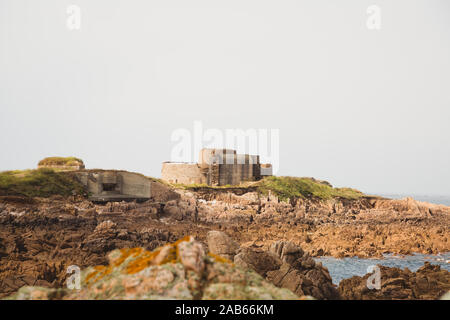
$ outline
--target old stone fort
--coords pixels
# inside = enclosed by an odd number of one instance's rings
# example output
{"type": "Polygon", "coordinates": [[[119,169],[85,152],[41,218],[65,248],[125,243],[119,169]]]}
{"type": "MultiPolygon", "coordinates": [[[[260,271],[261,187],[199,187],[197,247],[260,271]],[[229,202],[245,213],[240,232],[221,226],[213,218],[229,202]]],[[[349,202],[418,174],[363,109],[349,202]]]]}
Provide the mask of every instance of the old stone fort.
{"type": "Polygon", "coordinates": [[[253,181],[260,180],[263,176],[272,175],[272,168],[271,164],[261,164],[258,155],[241,154],[237,154],[236,150],[228,149],[205,149],[200,150],[198,163],[172,162],[163,162],[162,167],[161,178],[169,183],[182,184],[206,184],[212,186],[237,185],[245,181],[253,181]]]}
{"type": "MultiPolygon", "coordinates": [[[[204,184],[212,186],[238,185],[242,182],[259,180],[265,176],[272,175],[272,164],[261,164],[259,155],[239,154],[234,150],[228,149],[201,149],[198,163],[162,162],[162,180],[176,184],[204,184]]],[[[165,199],[170,199],[177,196],[164,185],[156,182],[138,173],[119,170],[85,169],[82,159],[72,158],[50,157],[39,162],[38,168],[50,168],[62,171],[72,171],[79,182],[86,187],[90,200],[99,202],[116,201],[145,201],[152,198],[165,199]]]]}

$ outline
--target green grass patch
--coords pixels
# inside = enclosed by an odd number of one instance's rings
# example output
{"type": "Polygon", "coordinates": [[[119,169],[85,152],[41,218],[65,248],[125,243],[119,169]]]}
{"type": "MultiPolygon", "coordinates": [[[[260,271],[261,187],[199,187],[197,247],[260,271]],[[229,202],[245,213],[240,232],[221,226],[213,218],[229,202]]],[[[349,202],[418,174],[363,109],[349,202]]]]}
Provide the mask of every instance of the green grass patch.
{"type": "Polygon", "coordinates": [[[259,181],[246,183],[239,185],[210,186],[206,184],[168,184],[173,187],[188,190],[208,189],[212,190],[223,189],[250,189],[255,190],[266,196],[269,192],[271,192],[282,200],[287,200],[296,198],[325,200],[334,198],[357,199],[364,196],[363,192],[350,188],[333,188],[329,183],[316,180],[312,178],[302,177],[285,177],[269,176],[271,177],[266,177],[259,181]]]}
{"type": "Polygon", "coordinates": [[[173,185],[160,178],[151,177],[149,176],[144,176],[148,179],[153,182],[159,183],[167,186],[170,187],[173,185]]]}
{"type": "Polygon", "coordinates": [[[35,170],[20,170],[0,172],[0,195],[16,195],[30,197],[47,197],[55,195],[69,196],[75,194],[84,194],[86,189],[77,181],[71,173],[65,172],[58,172],[49,168],[42,168],[35,170]]]}
{"type": "Polygon", "coordinates": [[[357,190],[349,188],[334,188],[324,183],[318,182],[311,178],[285,177],[280,177],[273,176],[269,177],[266,177],[257,183],[258,190],[263,194],[268,194],[270,191],[283,200],[288,200],[294,198],[316,198],[323,200],[335,198],[356,199],[360,198],[365,195],[357,190]]]}
{"type": "Polygon", "coordinates": [[[66,166],[74,166],[83,165],[83,161],[81,159],[74,157],[49,157],[39,161],[38,165],[41,166],[49,165],[66,166]]]}

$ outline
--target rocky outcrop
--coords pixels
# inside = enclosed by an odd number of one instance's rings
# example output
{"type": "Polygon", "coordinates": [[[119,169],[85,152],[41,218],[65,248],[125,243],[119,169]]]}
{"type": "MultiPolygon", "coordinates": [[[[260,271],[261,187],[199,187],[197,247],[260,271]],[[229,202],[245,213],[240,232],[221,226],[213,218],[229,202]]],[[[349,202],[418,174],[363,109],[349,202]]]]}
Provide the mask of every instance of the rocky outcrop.
{"type": "Polygon", "coordinates": [[[213,230],[207,233],[207,242],[209,251],[214,254],[219,255],[229,260],[233,261],[237,251],[240,245],[233,240],[227,235],[225,233],[213,230]]]}
{"type": "Polygon", "coordinates": [[[249,268],[257,272],[264,277],[266,277],[268,272],[279,269],[282,263],[280,259],[274,254],[263,249],[259,247],[243,247],[239,249],[237,254],[234,258],[234,262],[235,264],[244,268],[249,268]]]}
{"type": "Polygon", "coordinates": [[[167,204],[164,211],[168,213],[164,216],[177,221],[195,221],[205,224],[216,224],[235,231],[233,237],[243,243],[257,240],[265,244],[275,240],[289,240],[301,245],[302,248],[313,256],[357,257],[381,257],[384,253],[409,254],[416,253],[433,254],[450,251],[450,239],[445,232],[450,226],[450,207],[417,201],[411,198],[400,200],[393,200],[376,197],[364,197],[355,200],[335,199],[320,201],[312,199],[294,199],[290,201],[281,201],[274,195],[262,196],[250,188],[246,193],[245,189],[229,190],[221,189],[195,192],[195,191],[177,190],[180,194],[180,199],[167,204]]]}
{"type": "Polygon", "coordinates": [[[283,263],[279,269],[267,273],[267,280],[280,287],[287,288],[298,295],[302,296],[306,295],[311,296],[317,299],[340,299],[340,296],[336,288],[333,284],[328,270],[319,263],[316,264],[314,260],[308,254],[303,252],[301,248],[290,242],[279,241],[272,244],[270,251],[278,256],[283,263]]]}
{"type": "MultiPolygon", "coordinates": [[[[286,288],[300,296],[311,296],[317,299],[340,299],[339,293],[334,285],[327,269],[320,264],[316,264],[315,261],[298,246],[290,242],[283,241],[279,241],[272,244],[268,251],[256,246],[242,247],[239,249],[234,257],[234,262],[237,266],[254,270],[259,274],[278,287],[286,288]]],[[[219,237],[225,240],[229,238],[223,234],[219,237]]],[[[217,231],[213,233],[218,237],[222,233],[217,231]]]]}
{"type": "Polygon", "coordinates": [[[262,299],[299,299],[290,290],[277,288],[252,271],[239,268],[213,255],[206,255],[201,244],[189,236],[171,244],[166,245],[151,252],[141,248],[114,250],[108,256],[109,263],[105,266],[90,267],[81,272],[81,290],[59,289],[50,289],[38,287],[23,287],[8,299],[81,299],[85,300],[98,299],[262,299]]]}
{"type": "Polygon", "coordinates": [[[355,276],[351,278],[342,280],[339,285],[339,293],[346,299],[380,300],[393,299],[424,299],[431,300],[438,299],[450,290],[450,272],[443,270],[437,265],[433,265],[427,262],[422,267],[415,272],[411,272],[408,268],[403,269],[378,266],[380,268],[381,278],[380,289],[369,289],[367,282],[369,278],[373,274],[367,274],[363,277],[355,276]]]}
{"type": "MultiPolygon", "coordinates": [[[[409,254],[415,253],[434,254],[450,251],[450,238],[445,235],[450,225],[450,207],[422,202],[409,198],[398,200],[384,199],[380,197],[364,197],[354,200],[336,198],[322,201],[311,199],[294,199],[290,201],[281,201],[275,195],[262,196],[250,188],[246,193],[245,189],[233,190],[219,189],[199,192],[179,190],[180,198],[176,205],[183,216],[180,221],[194,221],[192,212],[197,212],[197,221],[208,224],[217,224],[237,231],[232,237],[243,243],[256,240],[262,243],[268,243],[274,240],[289,240],[298,244],[313,256],[357,257],[381,257],[384,253],[409,254]]],[[[173,217],[180,217],[178,213],[173,217]]]]}
{"type": "Polygon", "coordinates": [[[180,221],[186,218],[187,215],[185,211],[179,206],[177,201],[175,200],[171,200],[164,205],[163,211],[166,217],[169,217],[176,220],[180,221]]]}
{"type": "Polygon", "coordinates": [[[300,247],[296,245],[291,242],[283,241],[278,241],[274,243],[270,246],[270,251],[277,255],[279,257],[283,263],[292,264],[294,263],[303,256],[304,252],[303,251],[300,247]]]}
{"type": "Polygon", "coordinates": [[[24,201],[4,202],[0,201],[0,298],[13,293],[23,286],[39,286],[51,288],[61,287],[67,277],[67,267],[71,265],[77,265],[82,268],[94,265],[107,263],[106,254],[112,250],[129,247],[143,247],[150,250],[185,236],[185,232],[191,232],[195,235],[195,230],[188,227],[177,227],[168,230],[165,225],[152,217],[152,212],[154,208],[146,204],[124,203],[112,203],[105,205],[95,205],[89,201],[81,200],[70,201],[56,197],[49,199],[35,199],[31,202],[24,201]]]}
{"type": "Polygon", "coordinates": [[[285,286],[297,292],[328,298],[334,295],[325,290],[322,276],[313,270],[320,270],[319,264],[313,264],[311,257],[326,255],[337,257],[353,256],[366,257],[378,257],[385,253],[410,254],[414,252],[433,253],[450,251],[450,238],[448,232],[450,225],[450,208],[415,201],[411,199],[395,200],[367,197],[356,200],[336,199],[318,202],[311,199],[299,199],[288,202],[281,201],[272,195],[260,196],[250,188],[219,188],[206,191],[176,190],[177,196],[165,198],[160,194],[165,203],[151,200],[143,203],[129,202],[113,202],[98,204],[77,196],[42,198],[30,198],[15,196],[0,196],[0,298],[12,294],[24,285],[36,285],[52,288],[62,287],[67,276],[67,266],[77,265],[83,268],[94,265],[103,265],[107,263],[106,253],[116,249],[142,247],[149,251],[188,235],[192,235],[217,255],[225,257],[239,266],[255,270],[265,278],[271,276],[271,281],[281,287],[285,286]],[[219,230],[241,245],[238,249],[224,237],[219,236],[209,242],[208,233],[212,230],[219,230]],[[293,246],[279,245],[271,249],[271,244],[275,241],[291,242],[293,246]],[[322,291],[311,291],[315,286],[322,291]]]}
{"type": "Polygon", "coordinates": [[[249,246],[244,246],[240,247],[229,237],[225,233],[218,231],[210,231],[207,236],[209,250],[220,255],[229,259],[234,257],[234,264],[242,268],[254,270],[259,274],[278,287],[286,288],[300,296],[311,296],[317,299],[340,299],[339,293],[334,285],[327,269],[320,264],[316,264],[315,261],[298,246],[291,242],[287,241],[278,241],[273,243],[268,250],[266,250],[253,244],[249,246]]]}

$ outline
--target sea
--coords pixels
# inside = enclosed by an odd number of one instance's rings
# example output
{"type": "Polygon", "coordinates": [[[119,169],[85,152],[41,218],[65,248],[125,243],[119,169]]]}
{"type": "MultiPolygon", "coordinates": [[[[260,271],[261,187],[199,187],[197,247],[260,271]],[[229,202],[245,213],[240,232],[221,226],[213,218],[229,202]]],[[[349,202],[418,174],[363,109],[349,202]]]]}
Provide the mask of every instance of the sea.
{"type": "Polygon", "coordinates": [[[382,258],[372,259],[365,259],[354,257],[341,258],[327,257],[314,258],[316,262],[321,262],[323,266],[327,267],[334,284],[338,285],[341,280],[355,276],[363,276],[367,273],[373,271],[370,270],[371,266],[380,265],[391,267],[396,267],[401,269],[408,268],[409,270],[414,272],[421,267],[422,267],[425,261],[438,265],[443,269],[450,271],[450,252],[436,255],[415,254],[406,256],[386,255],[382,258]]]}
{"type": "Polygon", "coordinates": [[[393,199],[403,199],[407,197],[411,197],[416,200],[435,204],[439,204],[443,205],[450,206],[450,195],[416,195],[394,194],[389,194],[371,193],[367,193],[370,194],[376,195],[380,196],[393,199]]]}
{"type": "MultiPolygon", "coordinates": [[[[441,269],[450,270],[450,252],[445,252],[437,255],[414,254],[406,256],[402,256],[390,254],[386,255],[382,258],[372,259],[366,259],[354,257],[341,258],[327,257],[323,257],[315,258],[316,261],[321,262],[323,266],[327,267],[334,283],[338,285],[341,280],[355,276],[363,276],[367,273],[372,271],[370,266],[381,265],[391,267],[395,267],[403,269],[407,268],[411,271],[415,272],[427,261],[433,264],[440,265],[441,269]]],[[[388,194],[370,193],[392,199],[402,199],[408,197],[414,198],[415,200],[450,206],[450,196],[421,195],[388,194]]]]}

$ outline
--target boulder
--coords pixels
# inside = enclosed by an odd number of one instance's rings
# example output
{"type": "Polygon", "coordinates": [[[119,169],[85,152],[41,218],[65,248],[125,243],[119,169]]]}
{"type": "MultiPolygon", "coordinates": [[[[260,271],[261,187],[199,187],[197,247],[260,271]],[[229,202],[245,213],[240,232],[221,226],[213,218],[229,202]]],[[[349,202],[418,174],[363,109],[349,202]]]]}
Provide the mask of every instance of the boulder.
{"type": "Polygon", "coordinates": [[[174,200],[167,202],[163,210],[164,214],[169,217],[179,221],[183,220],[184,217],[183,210],[178,206],[176,201],[174,200]]]}
{"type": "Polygon", "coordinates": [[[316,265],[310,268],[302,268],[301,263],[294,266],[284,262],[283,265],[277,270],[271,271],[267,273],[267,280],[279,287],[286,288],[300,296],[305,296],[303,295],[311,296],[317,299],[330,299],[335,300],[340,299],[339,293],[332,281],[327,269],[318,265],[316,265]]]}
{"type": "Polygon", "coordinates": [[[291,242],[287,241],[275,241],[270,247],[270,252],[272,252],[278,256],[283,262],[290,264],[294,263],[295,261],[303,256],[303,250],[298,246],[291,242]]]}
{"type": "Polygon", "coordinates": [[[241,247],[234,259],[234,264],[243,268],[247,268],[251,269],[255,271],[262,276],[265,277],[269,271],[276,270],[281,266],[282,262],[276,255],[270,252],[262,250],[261,248],[241,247]]]}
{"type": "Polygon", "coordinates": [[[202,244],[191,239],[190,241],[185,241],[181,242],[178,246],[178,253],[180,261],[187,270],[192,270],[195,272],[200,274],[205,268],[205,264],[204,260],[205,254],[202,244]]]}
{"type": "Polygon", "coordinates": [[[110,220],[106,220],[98,224],[94,231],[96,233],[101,233],[113,231],[113,230],[116,226],[116,224],[110,220]]]}
{"type": "Polygon", "coordinates": [[[300,247],[289,241],[279,241],[272,244],[268,252],[259,247],[241,247],[234,259],[235,265],[245,268],[249,268],[255,271],[272,283],[278,287],[286,288],[300,296],[311,296],[317,299],[340,299],[339,293],[334,285],[327,269],[314,261],[309,255],[304,253],[300,247]]]}
{"type": "Polygon", "coordinates": [[[342,280],[339,285],[339,291],[343,298],[348,299],[379,300],[394,299],[411,300],[409,299],[432,300],[438,299],[450,290],[450,272],[440,269],[440,266],[431,264],[425,261],[425,264],[415,272],[411,272],[408,268],[403,269],[387,267],[379,265],[381,278],[381,289],[369,289],[367,285],[368,278],[373,274],[369,273],[362,277],[356,276],[342,280]]]}
{"type": "Polygon", "coordinates": [[[237,251],[240,245],[233,240],[227,235],[223,232],[217,231],[210,231],[207,235],[207,241],[209,252],[214,254],[219,255],[229,260],[233,261],[237,251]]]}
{"type": "Polygon", "coordinates": [[[339,293],[334,285],[327,269],[320,264],[316,264],[314,260],[297,245],[288,241],[277,241],[271,245],[269,251],[278,257],[283,262],[278,270],[274,270],[267,272],[267,280],[280,287],[286,288],[300,296],[306,295],[311,296],[317,299],[340,299],[339,293]]]}
{"type": "Polygon", "coordinates": [[[142,248],[120,249],[112,251],[108,256],[109,264],[86,268],[81,273],[81,290],[74,290],[63,288],[53,289],[38,287],[24,286],[7,299],[29,300],[44,299],[90,300],[95,299],[202,299],[246,299],[250,300],[273,299],[287,300],[299,298],[288,289],[278,288],[266,281],[254,271],[241,269],[215,255],[206,255],[201,244],[190,237],[186,237],[174,243],[163,246],[151,252],[142,248]]]}

